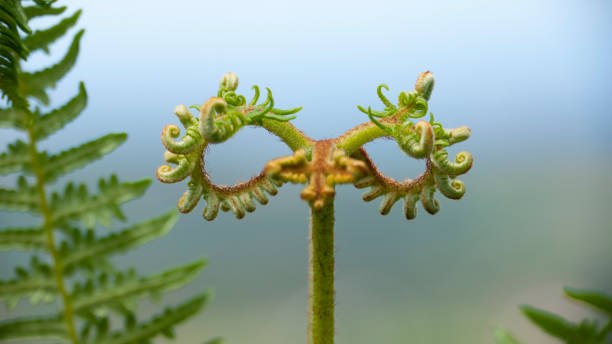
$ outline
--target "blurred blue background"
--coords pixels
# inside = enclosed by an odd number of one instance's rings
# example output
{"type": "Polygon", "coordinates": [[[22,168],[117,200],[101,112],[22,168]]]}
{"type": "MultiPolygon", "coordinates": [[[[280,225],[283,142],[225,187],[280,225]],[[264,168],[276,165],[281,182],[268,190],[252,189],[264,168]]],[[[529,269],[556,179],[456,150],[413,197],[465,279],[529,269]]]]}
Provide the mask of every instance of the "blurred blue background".
{"type": "MultiPolygon", "coordinates": [[[[68,16],[80,6],[84,12],[79,24],[86,29],[77,66],[50,95],[57,106],[76,94],[79,80],[84,80],[90,97],[87,109],[74,123],[42,145],[53,152],[110,132],[127,132],[130,140],[114,153],[66,178],[90,183],[114,171],[125,180],[154,177],[155,168],[163,163],[160,133],[163,125],[179,122],[171,112],[177,104],[201,104],[216,93],[220,75],[231,70],[240,76],[240,91],[250,99],[252,84],[271,88],[278,108],[304,106],[293,123],[314,138],[331,138],[368,119],[355,105],[382,107],[374,92],[380,82],[390,86],[389,98],[395,99],[401,90],[411,90],[418,73],[431,69],[437,80],[429,108],[446,127],[470,126],[473,136],[452,151],[468,150],[476,157],[473,169],[462,178],[469,190],[461,202],[440,198],[442,210],[433,218],[421,209],[416,220],[405,221],[400,203],[386,218],[378,214],[378,201],[366,204],[353,186],[338,187],[336,231],[337,259],[337,343],[492,343],[492,329],[501,324],[529,343],[556,343],[533,327],[518,311],[517,305],[526,303],[560,313],[575,321],[590,313],[562,298],[563,285],[612,291],[612,217],[610,205],[612,156],[610,147],[612,72],[612,4],[607,1],[310,1],[156,2],[107,0],[60,4],[69,6],[68,16]]],[[[272,201],[240,221],[223,212],[212,224],[201,219],[202,204],[181,220],[170,234],[116,260],[120,265],[140,267],[142,272],[154,272],[203,256],[209,258],[209,266],[195,282],[165,298],[170,304],[207,288],[215,291],[214,301],[201,315],[178,329],[179,343],[199,343],[218,334],[232,343],[303,343],[306,337],[308,206],[299,198],[300,186],[286,185],[272,201]]],[[[279,140],[260,129],[247,128],[227,142],[211,148],[207,161],[214,182],[230,184],[258,173],[267,160],[291,153],[279,140]]],[[[124,206],[131,222],[139,221],[173,208],[187,185],[163,185],[155,180],[145,197],[124,206]]],[[[382,171],[397,178],[418,176],[425,164],[405,157],[393,141],[377,141],[366,146],[382,171]]],[[[67,37],[52,47],[50,56],[32,55],[26,69],[37,69],[59,59],[72,39],[67,37]]],[[[23,254],[2,254],[0,276],[9,276],[14,265],[27,259],[23,254]]],[[[12,225],[33,221],[20,214],[0,213],[0,222],[12,225]]],[[[20,135],[3,129],[0,141],[3,146],[20,135]]],[[[34,27],[52,24],[57,18],[37,20],[34,27]]],[[[157,306],[145,303],[142,314],[158,310],[157,306]]],[[[13,185],[14,178],[2,177],[2,186],[13,185]]],[[[10,316],[1,305],[2,318],[10,316]]]]}

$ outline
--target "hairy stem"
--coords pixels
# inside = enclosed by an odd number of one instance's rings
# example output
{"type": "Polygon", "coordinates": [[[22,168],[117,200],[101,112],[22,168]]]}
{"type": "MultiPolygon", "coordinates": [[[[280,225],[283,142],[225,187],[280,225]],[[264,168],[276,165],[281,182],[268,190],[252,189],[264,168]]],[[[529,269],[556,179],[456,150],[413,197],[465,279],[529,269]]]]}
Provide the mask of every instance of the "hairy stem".
{"type": "Polygon", "coordinates": [[[311,203],[309,254],[309,298],[308,321],[308,344],[334,344],[334,299],[335,295],[334,286],[334,199],[329,197],[321,209],[317,211],[311,203]]]}
{"type": "MultiPolygon", "coordinates": [[[[384,130],[370,122],[367,122],[348,131],[338,138],[337,147],[344,150],[349,156],[365,144],[378,138],[389,135],[384,130]]],[[[387,122],[383,120],[382,122],[387,122]]]]}
{"type": "Polygon", "coordinates": [[[302,132],[290,123],[277,121],[268,119],[263,119],[261,125],[264,128],[278,136],[284,142],[294,151],[301,148],[303,149],[307,149],[311,148],[313,144],[313,140],[308,137],[302,132]]]}
{"type": "Polygon", "coordinates": [[[43,167],[42,167],[38,158],[38,152],[36,144],[36,139],[32,121],[29,121],[28,130],[32,168],[36,177],[37,190],[40,198],[40,208],[43,218],[43,226],[46,237],[47,245],[52,257],[53,263],[53,270],[57,288],[61,295],[64,305],[64,318],[67,326],[69,338],[73,344],[78,344],[78,339],[76,333],[74,322],[74,314],[72,304],[65,286],[63,276],[63,264],[56,247],[53,233],[54,227],[52,220],[52,213],[47,202],[43,167]]]}

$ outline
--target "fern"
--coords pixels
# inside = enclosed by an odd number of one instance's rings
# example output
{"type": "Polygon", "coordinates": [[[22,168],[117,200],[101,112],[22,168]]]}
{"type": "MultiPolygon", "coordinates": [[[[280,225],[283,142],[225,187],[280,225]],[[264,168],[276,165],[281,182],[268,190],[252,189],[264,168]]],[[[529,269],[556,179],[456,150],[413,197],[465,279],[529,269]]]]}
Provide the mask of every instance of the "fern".
{"type": "MultiPolygon", "coordinates": [[[[602,325],[595,319],[584,319],[579,323],[575,323],[553,313],[527,305],[519,306],[524,315],[543,331],[567,344],[612,344],[612,297],[606,295],[600,292],[588,290],[582,290],[571,288],[564,288],[565,293],[568,297],[586,304],[600,311],[607,317],[607,321],[602,325]]],[[[495,337],[498,344],[519,344],[520,342],[513,337],[506,331],[502,329],[497,329],[495,333],[495,337]]]]}
{"type": "Polygon", "coordinates": [[[162,129],[161,139],[166,150],[163,156],[166,162],[175,166],[164,164],[157,169],[156,176],[163,183],[178,183],[189,177],[187,189],[178,202],[178,211],[185,213],[192,211],[203,198],[206,204],[201,216],[208,221],[214,220],[221,211],[232,212],[238,220],[256,210],[256,203],[268,204],[267,194],[277,195],[277,188],[288,182],[307,184],[299,196],[310,206],[309,251],[309,284],[307,342],[313,344],[333,344],[335,331],[334,251],[334,202],[337,185],[351,183],[358,188],[372,187],[362,197],[364,201],[371,201],[379,197],[383,198],[378,211],[385,216],[399,200],[404,199],[404,214],[409,221],[417,215],[417,203],[420,199],[424,210],[433,215],[441,209],[435,196],[436,190],[449,199],[460,199],[466,192],[466,186],[457,177],[468,172],[473,164],[473,156],[467,151],[459,152],[453,159],[445,148],[468,139],[471,133],[469,127],[445,128],[430,115],[430,120],[411,121],[426,116],[434,82],[433,74],[428,71],[419,75],[413,91],[400,92],[397,107],[381,91],[389,88],[383,84],[377,87],[377,94],[385,107],[383,112],[357,106],[371,119],[349,130],[337,138],[317,140],[308,137],[289,122],[302,107],[284,110],[276,108],[272,93],[268,88],[266,100],[258,104],[260,94],[258,86],[253,87],[255,94],[248,104],[245,96],[237,94],[238,78],[234,73],[225,73],[221,79],[218,93],[199,106],[190,106],[199,112],[199,119],[184,105],[176,106],[174,113],[186,130],[182,138],[180,127],[171,123],[162,129]],[[262,127],[278,137],[292,150],[293,154],[268,161],[261,172],[247,181],[228,186],[215,184],[208,176],[205,155],[209,146],[226,141],[246,125],[262,127]],[[425,171],[414,179],[396,180],[381,173],[362,146],[378,138],[392,138],[406,154],[414,158],[426,160],[425,171]]]}
{"type": "Polygon", "coordinates": [[[0,300],[11,310],[22,299],[28,299],[32,304],[56,302],[62,305],[57,314],[21,318],[0,322],[0,341],[18,339],[51,338],[73,343],[100,343],[111,344],[148,343],[157,335],[174,338],[173,328],[201,310],[209,298],[209,294],[201,294],[148,320],[139,322],[135,314],[138,299],[146,297],[157,299],[165,292],[179,288],[193,280],[207,263],[201,260],[149,276],[141,276],[133,269],[122,271],[111,264],[108,257],[129,250],[168,233],[179,219],[175,211],[133,225],[117,232],[100,236],[93,229],[98,223],[109,227],[115,219],[126,220],[120,204],[142,196],[151,181],[122,182],[114,175],[99,180],[97,192],[91,192],[84,184],[68,183],[61,192],[49,193],[48,186],[59,178],[112,152],[127,139],[124,133],[109,134],[55,154],[38,150],[38,143],[61,129],[77,117],[87,105],[87,94],[84,84],[80,83],[77,94],[64,105],[44,113],[29,105],[32,98],[45,105],[49,104],[48,90],[67,74],[76,62],[83,30],[78,31],[64,57],[51,67],[35,72],[22,72],[20,62],[32,51],[41,50],[48,53],[48,47],[77,24],[81,11],[75,12],[49,28],[32,32],[27,22],[31,18],[63,14],[66,8],[49,6],[52,1],[36,0],[36,5],[23,8],[19,0],[0,0],[0,88],[10,107],[0,110],[0,127],[16,129],[25,133],[28,139],[12,142],[0,156],[0,176],[21,172],[15,187],[0,187],[0,210],[28,212],[42,219],[41,224],[22,228],[11,227],[0,229],[0,250],[34,251],[28,266],[15,267],[15,276],[0,282],[0,300]],[[123,328],[111,326],[112,318],[125,318],[123,328]],[[18,32],[28,33],[23,39],[18,32]]]}

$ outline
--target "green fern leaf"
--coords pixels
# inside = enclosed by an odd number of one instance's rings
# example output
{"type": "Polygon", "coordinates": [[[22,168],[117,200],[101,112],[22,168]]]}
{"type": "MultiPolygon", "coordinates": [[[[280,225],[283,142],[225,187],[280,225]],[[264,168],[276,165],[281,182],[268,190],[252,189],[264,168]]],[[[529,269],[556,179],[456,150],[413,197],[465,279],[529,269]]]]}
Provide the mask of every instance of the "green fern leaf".
{"type": "MultiPolygon", "coordinates": [[[[0,108],[0,128],[13,128],[21,130],[26,130],[25,122],[26,120],[24,114],[14,108],[10,108],[6,109],[0,108]]],[[[1,68],[2,63],[0,60],[0,68],[1,68]]],[[[1,69],[0,74],[2,73],[1,69]]],[[[1,61],[1,55],[0,58],[1,61]]]]}
{"type": "Polygon", "coordinates": [[[7,305],[7,308],[12,309],[17,303],[19,299],[29,297],[32,304],[36,304],[41,301],[46,303],[54,301],[57,294],[57,290],[54,278],[51,276],[42,276],[30,276],[23,278],[19,278],[9,281],[0,281],[0,300],[4,300],[7,305]]]}
{"type": "Polygon", "coordinates": [[[65,11],[66,7],[64,6],[55,8],[51,7],[29,6],[23,8],[25,14],[28,19],[29,20],[37,17],[49,15],[57,15],[61,14],[65,11]]]}
{"type": "Polygon", "coordinates": [[[24,142],[18,139],[15,143],[9,144],[8,151],[0,154],[0,175],[4,175],[15,172],[21,170],[30,170],[30,157],[29,146],[24,142]]]}
{"type": "Polygon", "coordinates": [[[12,190],[0,188],[0,210],[28,211],[38,213],[40,206],[40,199],[36,188],[28,185],[25,177],[21,176],[19,177],[17,190],[12,190]]]}
{"type": "Polygon", "coordinates": [[[111,234],[101,238],[94,238],[92,234],[86,239],[82,238],[79,230],[74,231],[72,235],[74,235],[72,247],[64,244],[60,250],[60,254],[65,267],[67,268],[73,265],[92,260],[97,260],[103,257],[119,252],[123,252],[161,236],[169,232],[178,220],[178,214],[174,211],[160,217],[134,225],[120,232],[111,234]]]}
{"type": "MultiPolygon", "coordinates": [[[[141,196],[152,182],[148,179],[132,183],[120,183],[115,175],[112,175],[108,181],[101,179],[99,183],[99,194],[93,196],[89,194],[85,185],[81,184],[78,188],[73,183],[69,183],[66,188],[62,197],[55,193],[52,196],[51,204],[52,218],[54,223],[58,223],[70,220],[82,222],[87,228],[91,228],[98,222],[109,227],[114,217],[125,221],[125,217],[119,208],[120,204],[141,196]]],[[[0,194],[0,207],[2,204],[1,192],[0,194]]]]}
{"type": "Polygon", "coordinates": [[[133,344],[146,343],[151,339],[160,334],[164,333],[169,334],[173,327],[198,313],[206,304],[210,297],[208,293],[196,297],[174,308],[167,308],[164,313],[157,316],[148,322],[140,325],[130,330],[112,333],[107,337],[95,342],[97,344],[133,344]]]}
{"type": "Polygon", "coordinates": [[[105,284],[100,289],[96,288],[93,282],[88,282],[89,286],[84,289],[76,289],[72,297],[74,310],[78,313],[91,313],[96,310],[106,308],[116,303],[121,304],[136,297],[155,296],[163,292],[173,290],[181,287],[193,279],[202,270],[206,263],[204,260],[169,270],[157,275],[144,278],[132,278],[124,279],[123,275],[111,285],[105,284]]]}
{"type": "Polygon", "coordinates": [[[27,18],[21,4],[20,0],[4,0],[0,2],[0,20],[10,26],[19,26],[20,29],[27,33],[32,32],[27,23],[27,18]]]}
{"type": "MultiPolygon", "coordinates": [[[[87,94],[83,83],[81,82],[79,86],[79,91],[77,95],[61,107],[52,111],[49,113],[41,116],[34,124],[34,130],[36,139],[41,140],[49,136],[62,128],[78,116],[84,109],[87,103],[87,94]]],[[[0,127],[2,124],[2,117],[0,117],[0,127]]]]}
{"type": "Polygon", "coordinates": [[[73,15],[62,20],[56,25],[44,30],[38,30],[27,36],[23,41],[26,47],[32,52],[41,49],[47,53],[49,53],[48,46],[61,37],[72,27],[76,24],[82,12],[81,10],[77,10],[73,15]]]}
{"type": "Polygon", "coordinates": [[[496,328],[494,331],[494,336],[496,344],[520,344],[520,342],[513,337],[509,332],[502,328],[496,328]]]}
{"type": "Polygon", "coordinates": [[[41,301],[46,302],[50,302],[55,299],[57,290],[53,273],[50,265],[39,260],[37,256],[32,256],[29,268],[16,267],[17,278],[10,281],[0,281],[0,299],[5,301],[9,309],[15,306],[20,298],[24,298],[29,297],[32,304],[36,304],[41,301]]]}
{"type": "Polygon", "coordinates": [[[24,229],[10,228],[8,229],[0,230],[0,251],[9,250],[47,250],[46,237],[44,231],[39,228],[30,228],[24,229]]]}
{"type": "Polygon", "coordinates": [[[58,0],[33,0],[37,5],[42,7],[45,8],[49,8],[53,3],[57,1],[58,0]]]}
{"type": "Polygon", "coordinates": [[[72,43],[63,59],[56,64],[39,72],[31,73],[20,73],[19,80],[19,87],[21,95],[34,97],[46,105],[50,103],[45,89],[49,87],[54,87],[57,82],[67,74],[74,65],[79,52],[80,40],[85,31],[81,29],[74,37],[72,43]]]}
{"type": "Polygon", "coordinates": [[[566,287],[565,286],[564,290],[567,295],[572,298],[586,303],[612,316],[612,297],[606,295],[600,292],[589,290],[584,290],[566,287]]]}
{"type": "Polygon", "coordinates": [[[2,98],[8,98],[9,102],[16,108],[25,109],[28,105],[27,100],[18,93],[18,81],[19,59],[26,59],[29,52],[19,36],[18,28],[27,33],[32,32],[27,23],[27,18],[21,6],[20,0],[2,0],[0,3],[0,91],[2,91],[2,98]]]}
{"type": "Polygon", "coordinates": [[[94,140],[52,156],[43,158],[44,172],[44,178],[46,182],[51,182],[55,181],[57,177],[61,176],[86,165],[93,161],[97,160],[114,150],[126,140],[127,135],[123,133],[119,134],[109,134],[98,139],[94,140]]]}
{"type": "Polygon", "coordinates": [[[575,343],[578,326],[555,314],[526,305],[519,307],[523,313],[535,324],[540,327],[543,331],[553,336],[571,343],[575,343]]]}
{"type": "Polygon", "coordinates": [[[10,340],[28,338],[44,338],[49,337],[53,338],[68,339],[68,335],[65,324],[61,316],[46,318],[25,318],[7,321],[5,322],[0,322],[0,340],[10,340]]]}

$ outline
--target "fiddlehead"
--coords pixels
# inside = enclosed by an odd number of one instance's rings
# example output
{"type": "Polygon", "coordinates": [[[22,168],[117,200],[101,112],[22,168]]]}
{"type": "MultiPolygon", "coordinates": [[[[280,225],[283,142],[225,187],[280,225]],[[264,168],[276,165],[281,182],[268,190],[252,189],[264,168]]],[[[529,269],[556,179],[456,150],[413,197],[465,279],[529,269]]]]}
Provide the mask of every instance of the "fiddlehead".
{"type": "Polygon", "coordinates": [[[183,104],[175,108],[174,112],[183,124],[186,129],[186,134],[178,141],[174,140],[179,137],[181,132],[179,127],[171,124],[164,127],[162,131],[162,142],[168,151],[177,154],[187,154],[197,149],[200,144],[201,138],[200,133],[194,125],[195,124],[195,120],[193,116],[190,112],[183,104]]]}
{"type": "Polygon", "coordinates": [[[275,109],[271,91],[267,88],[267,97],[263,103],[256,105],[260,95],[259,87],[254,86],[255,95],[247,105],[246,97],[237,94],[238,76],[229,72],[221,79],[219,92],[200,107],[193,106],[200,111],[200,120],[193,120],[184,107],[178,107],[176,113],[188,131],[181,141],[168,143],[167,137],[178,138],[177,127],[167,126],[168,134],[161,137],[168,151],[164,155],[164,159],[177,167],[162,166],[156,171],[159,181],[170,183],[180,181],[190,176],[187,190],[179,201],[178,207],[181,212],[190,212],[203,197],[206,203],[203,213],[204,220],[214,220],[220,211],[230,211],[239,219],[256,209],[256,201],[262,204],[269,202],[266,194],[275,195],[277,187],[287,182],[307,184],[301,192],[301,198],[308,202],[311,210],[309,252],[309,291],[308,342],[314,344],[333,343],[334,323],[334,253],[333,237],[335,184],[352,183],[358,188],[371,187],[362,197],[366,202],[383,197],[379,210],[385,216],[399,199],[404,199],[404,212],[407,219],[415,219],[419,200],[427,213],[436,214],[441,207],[435,196],[436,189],[449,199],[459,199],[466,193],[465,185],[455,177],[466,172],[472,167],[473,158],[468,152],[460,152],[452,163],[445,148],[468,138],[471,132],[466,126],[447,130],[430,115],[430,121],[422,119],[428,113],[428,101],[433,90],[434,80],[430,72],[420,73],[413,91],[400,92],[396,106],[383,93],[383,88],[389,91],[389,87],[382,83],[375,91],[385,107],[380,111],[358,106],[360,111],[368,115],[369,121],[350,130],[337,138],[317,141],[310,139],[288,122],[292,117],[286,117],[301,109],[281,110],[275,109]],[[270,160],[259,174],[248,181],[229,186],[213,184],[206,171],[204,156],[208,145],[225,141],[246,125],[261,126],[281,138],[293,151],[292,155],[270,160]],[[380,137],[391,137],[409,157],[426,160],[425,172],[414,179],[399,181],[386,176],[378,170],[362,146],[380,137]],[[188,134],[196,131],[200,136],[188,134]]]}
{"type": "Polygon", "coordinates": [[[419,200],[426,211],[434,215],[440,208],[434,196],[436,189],[449,199],[460,199],[465,193],[465,185],[455,177],[467,172],[473,164],[473,156],[467,152],[461,152],[451,161],[445,148],[469,138],[470,128],[446,129],[430,115],[430,120],[411,121],[426,116],[434,82],[433,73],[426,72],[419,75],[413,91],[402,91],[398,97],[398,104],[394,105],[382,92],[390,89],[385,83],[378,86],[376,92],[384,106],[383,112],[359,107],[371,120],[348,131],[337,139],[313,141],[286,121],[294,117],[285,117],[302,109],[280,110],[274,108],[274,100],[269,89],[265,101],[256,106],[260,96],[259,87],[254,86],[255,95],[248,105],[245,97],[236,93],[239,78],[231,72],[221,78],[219,92],[200,107],[194,106],[201,113],[198,121],[185,106],[179,106],[174,110],[187,131],[180,141],[175,141],[180,132],[176,126],[168,125],[162,134],[162,140],[167,149],[164,159],[176,167],[165,165],[157,169],[158,180],[167,183],[179,182],[191,176],[187,190],[179,202],[179,211],[190,212],[203,197],[207,203],[202,216],[208,220],[214,219],[220,211],[232,211],[237,218],[243,218],[247,212],[255,211],[255,201],[265,205],[268,201],[266,194],[275,195],[277,187],[286,182],[307,184],[300,196],[318,209],[329,198],[335,195],[334,184],[352,182],[359,188],[371,187],[362,197],[367,202],[382,196],[379,212],[386,216],[398,200],[404,199],[404,212],[407,219],[416,217],[416,206],[419,200]],[[246,125],[262,126],[277,135],[294,150],[294,155],[271,160],[264,170],[250,180],[229,187],[213,184],[204,167],[204,156],[209,143],[218,143],[226,140],[246,125]],[[404,152],[413,158],[426,160],[426,170],[414,180],[397,181],[379,172],[361,145],[380,137],[392,137],[404,152]]]}
{"type": "Polygon", "coordinates": [[[469,128],[444,129],[441,124],[434,121],[433,114],[430,115],[430,121],[421,120],[413,125],[412,119],[424,117],[428,110],[427,100],[431,97],[434,81],[432,73],[426,72],[420,75],[412,92],[402,91],[398,98],[398,106],[392,105],[381,93],[381,87],[388,89],[385,84],[378,87],[377,93],[385,105],[386,112],[359,109],[369,115],[370,122],[356,127],[348,131],[338,139],[340,147],[348,151],[352,156],[365,162],[369,169],[369,173],[354,183],[357,188],[372,187],[363,196],[364,201],[370,201],[379,197],[383,197],[379,210],[382,215],[388,214],[395,203],[403,198],[405,203],[404,212],[407,219],[416,218],[416,204],[420,200],[425,210],[434,215],[439,209],[439,203],[434,196],[436,188],[445,196],[452,199],[460,199],[465,193],[465,185],[454,177],[468,172],[473,163],[473,156],[467,152],[462,152],[457,155],[454,162],[449,160],[448,153],[444,148],[465,140],[470,136],[469,128]],[[426,170],[422,175],[413,180],[408,179],[402,182],[387,177],[377,169],[363,149],[358,147],[379,137],[392,137],[407,155],[417,159],[426,159],[426,170]]]}
{"type": "Polygon", "coordinates": [[[218,95],[211,98],[201,106],[192,106],[200,112],[200,119],[195,118],[186,106],[182,105],[177,106],[174,112],[185,127],[187,133],[178,141],[174,141],[181,133],[176,125],[167,125],[162,132],[162,142],[167,149],[164,158],[167,163],[177,165],[174,167],[167,165],[160,166],[156,172],[157,179],[165,183],[176,183],[190,177],[187,189],[178,202],[178,210],[184,213],[190,212],[202,198],[206,203],[202,216],[210,221],[215,219],[220,211],[230,211],[239,219],[256,209],[256,201],[263,205],[268,204],[268,195],[277,195],[277,188],[284,182],[267,176],[263,171],[246,182],[242,182],[231,186],[218,185],[211,181],[205,168],[205,152],[211,144],[223,142],[231,137],[246,125],[260,126],[276,134],[293,149],[308,148],[312,141],[287,122],[295,117],[290,116],[302,108],[283,110],[274,108],[275,103],[271,92],[268,88],[266,99],[258,106],[259,88],[254,86],[255,96],[247,105],[246,98],[236,93],[239,78],[233,73],[227,73],[221,78],[218,95]]]}
{"type": "Polygon", "coordinates": [[[433,150],[434,142],[434,131],[431,125],[425,121],[420,121],[415,125],[408,128],[401,126],[397,126],[398,132],[394,136],[396,139],[398,144],[403,151],[414,158],[421,159],[429,156],[433,150]]]}
{"type": "Polygon", "coordinates": [[[441,149],[434,153],[431,157],[434,164],[437,170],[447,175],[452,175],[454,176],[463,174],[467,172],[471,167],[473,163],[473,159],[472,155],[468,152],[463,151],[457,154],[454,162],[450,161],[448,157],[448,153],[445,149],[441,149]]]}
{"type": "Polygon", "coordinates": [[[254,85],[255,93],[255,98],[246,106],[246,98],[242,95],[238,95],[234,92],[238,85],[238,77],[233,73],[226,73],[222,78],[219,91],[217,97],[211,98],[200,107],[200,116],[199,131],[202,137],[209,143],[217,143],[225,141],[237,132],[245,125],[262,125],[262,120],[265,119],[283,122],[288,122],[296,116],[287,117],[301,110],[301,107],[287,110],[274,109],[274,101],[271,90],[267,88],[267,96],[265,101],[257,106],[256,103],[259,97],[259,88],[254,85]]]}

